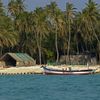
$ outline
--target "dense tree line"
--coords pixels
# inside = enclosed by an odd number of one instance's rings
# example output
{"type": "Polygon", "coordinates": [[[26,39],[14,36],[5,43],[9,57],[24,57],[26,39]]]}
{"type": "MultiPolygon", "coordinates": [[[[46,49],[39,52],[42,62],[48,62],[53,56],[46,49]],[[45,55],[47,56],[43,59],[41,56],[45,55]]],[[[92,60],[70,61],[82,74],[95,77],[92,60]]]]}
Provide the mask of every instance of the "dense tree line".
{"type": "Polygon", "coordinates": [[[56,3],[57,2],[52,2],[44,7],[37,7],[34,11],[28,12],[24,4],[24,0],[10,0],[6,9],[3,5],[2,1],[0,0],[0,55],[2,56],[4,53],[9,52],[22,52],[27,53],[37,60],[37,63],[41,64],[42,63],[46,63],[46,61],[56,61],[58,64],[60,55],[65,55],[76,54],[80,54],[86,52],[92,53],[93,51],[97,56],[99,62],[100,58],[100,9],[100,5],[93,1],[94,0],[89,0],[82,11],[77,11],[77,10],[72,3],[67,2],[66,5],[66,10],[64,11],[61,10],[56,3]]]}

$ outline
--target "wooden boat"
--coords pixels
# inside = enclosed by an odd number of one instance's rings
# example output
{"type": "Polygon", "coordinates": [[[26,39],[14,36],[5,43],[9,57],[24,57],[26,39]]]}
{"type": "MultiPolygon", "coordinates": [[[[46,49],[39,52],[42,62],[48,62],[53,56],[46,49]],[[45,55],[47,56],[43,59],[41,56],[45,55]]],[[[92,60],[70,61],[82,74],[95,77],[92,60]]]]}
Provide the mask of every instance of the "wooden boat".
{"type": "Polygon", "coordinates": [[[42,66],[42,67],[44,70],[44,74],[49,75],[84,75],[93,74],[94,72],[94,70],[92,69],[86,69],[78,70],[74,70],[68,69],[70,70],[58,69],[50,68],[42,66]]]}

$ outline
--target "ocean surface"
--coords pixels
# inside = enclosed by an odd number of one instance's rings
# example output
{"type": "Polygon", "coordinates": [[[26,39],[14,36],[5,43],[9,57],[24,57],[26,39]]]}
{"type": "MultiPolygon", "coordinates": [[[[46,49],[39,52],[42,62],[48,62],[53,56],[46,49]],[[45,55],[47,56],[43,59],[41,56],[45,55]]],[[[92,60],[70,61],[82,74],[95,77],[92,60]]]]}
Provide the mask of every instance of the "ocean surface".
{"type": "Polygon", "coordinates": [[[100,100],[100,74],[96,74],[98,75],[92,75],[68,76],[63,76],[57,75],[59,76],[53,75],[55,76],[43,75],[4,75],[0,76],[0,100],[100,100]]]}

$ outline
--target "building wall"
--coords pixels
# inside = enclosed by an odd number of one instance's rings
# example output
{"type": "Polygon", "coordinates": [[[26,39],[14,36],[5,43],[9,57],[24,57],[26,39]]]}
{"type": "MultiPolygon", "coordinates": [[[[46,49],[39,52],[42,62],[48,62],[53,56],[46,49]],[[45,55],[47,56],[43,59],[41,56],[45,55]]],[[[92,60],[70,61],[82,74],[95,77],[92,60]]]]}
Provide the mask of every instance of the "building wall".
{"type": "Polygon", "coordinates": [[[97,64],[96,59],[96,57],[92,57],[92,58],[88,55],[70,55],[70,60],[68,56],[64,56],[64,55],[60,57],[60,63],[66,63],[66,58],[67,60],[67,64],[71,64],[78,65],[76,64],[80,65],[79,64],[84,65],[88,64],[87,63],[91,65],[93,65],[97,64]]]}
{"type": "Polygon", "coordinates": [[[0,67],[4,67],[6,65],[4,61],[0,61],[0,67]]]}
{"type": "Polygon", "coordinates": [[[36,61],[32,62],[33,61],[24,61],[20,62],[21,61],[17,62],[16,61],[16,66],[20,66],[18,67],[23,66],[28,66],[26,67],[31,66],[32,66],[36,65],[36,61]]]}

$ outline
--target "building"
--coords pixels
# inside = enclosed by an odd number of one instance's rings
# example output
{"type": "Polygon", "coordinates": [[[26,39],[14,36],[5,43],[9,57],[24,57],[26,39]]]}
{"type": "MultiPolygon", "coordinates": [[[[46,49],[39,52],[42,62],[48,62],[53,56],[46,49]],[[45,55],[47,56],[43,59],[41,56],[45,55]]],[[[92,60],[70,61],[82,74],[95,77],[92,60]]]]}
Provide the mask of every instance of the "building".
{"type": "Polygon", "coordinates": [[[84,55],[81,54],[79,55],[70,55],[70,59],[69,56],[65,55],[62,55],[60,58],[60,63],[64,64],[65,63],[75,65],[88,65],[86,64],[92,65],[96,65],[97,64],[96,57],[94,56],[88,55],[82,54],[84,55]]]}
{"type": "Polygon", "coordinates": [[[25,53],[7,53],[1,57],[0,60],[0,66],[5,67],[17,67],[28,66],[32,66],[36,64],[36,61],[31,57],[27,54],[25,53]]]}

